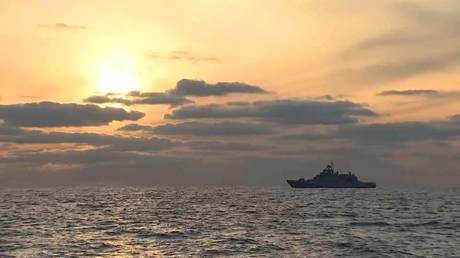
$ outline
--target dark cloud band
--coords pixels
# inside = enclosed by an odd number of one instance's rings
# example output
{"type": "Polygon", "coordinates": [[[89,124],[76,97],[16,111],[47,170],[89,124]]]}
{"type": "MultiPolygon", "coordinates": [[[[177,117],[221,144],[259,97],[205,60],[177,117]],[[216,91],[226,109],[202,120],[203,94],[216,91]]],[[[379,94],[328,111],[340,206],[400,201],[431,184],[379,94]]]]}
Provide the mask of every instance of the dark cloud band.
{"type": "Polygon", "coordinates": [[[205,136],[233,136],[256,135],[264,135],[272,133],[273,131],[269,125],[258,123],[229,122],[215,122],[211,123],[195,122],[183,122],[185,123],[172,124],[168,124],[157,126],[152,129],[154,133],[164,135],[182,135],[205,136]]]}
{"type": "Polygon", "coordinates": [[[197,96],[201,97],[210,96],[222,96],[234,93],[251,94],[262,94],[267,93],[265,90],[258,86],[256,86],[238,82],[219,82],[215,84],[209,84],[204,81],[200,80],[196,80],[182,79],[177,84],[175,88],[169,91],[169,93],[177,95],[188,96],[197,96]]]}
{"type": "Polygon", "coordinates": [[[121,108],[107,107],[103,108],[95,105],[63,104],[52,102],[41,102],[37,103],[31,103],[8,105],[0,105],[0,118],[6,122],[14,125],[28,127],[60,127],[83,126],[97,126],[106,125],[113,121],[121,121],[125,120],[134,121],[144,117],[144,113],[136,111],[127,111],[121,108]]]}
{"type": "Polygon", "coordinates": [[[7,142],[19,144],[58,144],[67,143],[86,144],[94,146],[105,146],[118,151],[152,151],[168,149],[174,145],[174,142],[167,139],[156,138],[154,137],[150,138],[124,137],[112,135],[93,133],[77,133],[55,132],[44,132],[36,130],[31,131],[22,129],[8,124],[0,123],[0,142],[7,142]]]}
{"type": "Polygon", "coordinates": [[[284,124],[335,124],[354,123],[358,121],[356,117],[365,116],[376,116],[376,113],[360,104],[347,101],[320,101],[308,100],[288,99],[286,100],[260,101],[246,104],[240,102],[240,105],[224,104],[220,105],[216,104],[206,105],[188,105],[172,111],[172,113],[166,115],[165,118],[172,119],[189,119],[212,118],[216,119],[227,118],[254,118],[260,120],[284,124]]]}
{"type": "Polygon", "coordinates": [[[133,91],[128,93],[123,97],[114,97],[113,94],[108,94],[104,96],[91,96],[83,100],[89,103],[103,104],[106,103],[119,103],[125,105],[160,105],[165,104],[173,107],[191,103],[194,102],[186,98],[187,96],[196,97],[223,96],[236,93],[243,94],[264,94],[268,92],[261,88],[261,87],[238,82],[219,82],[215,84],[209,84],[201,80],[193,80],[183,79],[178,82],[177,83],[176,87],[166,92],[145,92],[133,91]]]}
{"type": "Polygon", "coordinates": [[[170,94],[166,93],[152,92],[147,93],[135,92],[131,92],[127,95],[134,98],[111,97],[109,96],[92,96],[84,99],[85,102],[98,104],[111,103],[119,103],[127,106],[134,105],[166,105],[177,106],[189,103],[193,103],[193,101],[189,100],[182,96],[177,96],[170,94]]]}
{"type": "Polygon", "coordinates": [[[426,95],[430,96],[439,94],[439,92],[435,90],[427,89],[412,89],[410,90],[391,90],[383,91],[377,94],[377,95],[382,96],[428,96],[426,95]]]}

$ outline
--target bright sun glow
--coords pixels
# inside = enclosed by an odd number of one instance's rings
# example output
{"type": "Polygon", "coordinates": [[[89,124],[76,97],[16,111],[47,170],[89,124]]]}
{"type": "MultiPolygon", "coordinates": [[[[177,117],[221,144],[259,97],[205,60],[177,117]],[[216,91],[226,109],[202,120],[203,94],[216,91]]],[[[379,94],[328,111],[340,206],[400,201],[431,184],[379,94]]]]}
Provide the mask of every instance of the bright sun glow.
{"type": "Polygon", "coordinates": [[[124,93],[130,91],[139,90],[140,84],[136,77],[135,72],[133,68],[127,65],[119,64],[114,64],[103,67],[99,72],[98,87],[100,92],[107,93],[124,93]]]}

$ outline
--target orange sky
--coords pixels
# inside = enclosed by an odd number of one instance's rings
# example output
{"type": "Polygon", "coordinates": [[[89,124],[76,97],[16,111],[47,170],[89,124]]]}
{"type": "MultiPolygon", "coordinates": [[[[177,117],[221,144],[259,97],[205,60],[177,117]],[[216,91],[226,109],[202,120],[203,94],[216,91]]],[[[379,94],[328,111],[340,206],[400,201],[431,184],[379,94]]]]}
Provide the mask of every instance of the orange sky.
{"type": "MultiPolygon", "coordinates": [[[[344,68],[348,69],[360,63],[369,63],[382,58],[382,53],[376,53],[368,57],[364,54],[345,56],[345,52],[361,42],[386,33],[398,32],[413,23],[398,10],[399,5],[388,0],[370,4],[361,4],[351,0],[347,5],[338,1],[325,1],[320,4],[314,1],[184,1],[138,1],[134,3],[123,1],[1,1],[0,22],[1,53],[0,69],[3,92],[2,101],[8,103],[28,101],[23,96],[31,96],[41,100],[78,101],[88,95],[110,87],[97,85],[104,70],[113,65],[128,66],[140,90],[163,90],[173,87],[175,82],[183,78],[202,79],[213,82],[220,81],[241,81],[259,85],[285,96],[295,96],[300,93],[307,96],[347,94],[357,100],[380,106],[388,101],[374,98],[375,93],[385,89],[414,88],[433,88],[445,90],[455,90],[459,80],[455,69],[429,72],[395,81],[354,83],[336,77],[335,72],[344,68]],[[212,61],[169,60],[165,58],[148,58],[151,52],[165,57],[174,51],[187,51],[194,57],[213,58],[212,61]],[[51,25],[67,24],[66,28],[51,25]]],[[[417,57],[427,54],[420,45],[420,51],[412,54],[417,57]]],[[[450,10],[447,4],[436,9],[450,10]]],[[[419,114],[424,117],[437,115],[419,114]]],[[[391,55],[403,50],[396,49],[391,55]]],[[[451,107],[445,112],[453,112],[451,107]]],[[[433,6],[427,1],[426,6],[433,6]]]]}

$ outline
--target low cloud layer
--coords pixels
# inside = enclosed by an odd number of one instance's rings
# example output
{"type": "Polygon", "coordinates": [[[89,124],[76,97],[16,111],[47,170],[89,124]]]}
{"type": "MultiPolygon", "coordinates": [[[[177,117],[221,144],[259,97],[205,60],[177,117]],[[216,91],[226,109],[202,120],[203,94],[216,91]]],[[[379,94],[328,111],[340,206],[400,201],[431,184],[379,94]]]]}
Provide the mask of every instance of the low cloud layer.
{"type": "Polygon", "coordinates": [[[173,124],[166,124],[157,126],[152,129],[154,133],[162,135],[182,135],[205,136],[229,136],[260,135],[264,135],[269,134],[273,132],[272,128],[268,125],[259,123],[255,123],[231,122],[225,121],[223,122],[210,122],[206,123],[200,122],[188,122],[173,124]]]}
{"type": "MultiPolygon", "coordinates": [[[[275,142],[268,140],[273,133],[274,124],[262,124],[251,122],[188,122],[158,126],[151,126],[130,124],[127,130],[141,130],[165,136],[192,136],[197,138],[180,141],[165,138],[149,137],[126,137],[114,135],[91,133],[48,132],[18,128],[10,124],[0,123],[0,142],[27,146],[31,144],[45,144],[49,145],[68,143],[89,145],[97,149],[70,151],[61,151],[57,149],[52,151],[16,152],[12,150],[8,156],[0,156],[1,163],[16,173],[8,175],[8,180],[20,180],[2,182],[26,182],[20,171],[33,171],[38,168],[51,166],[62,175],[69,173],[68,177],[59,178],[54,175],[40,173],[35,176],[52,175],[46,180],[65,180],[77,176],[86,182],[97,182],[138,183],[195,184],[199,183],[212,184],[217,183],[211,178],[231,178],[237,182],[271,184],[277,184],[290,175],[294,178],[300,175],[305,175],[305,166],[319,168],[326,162],[333,159],[339,162],[341,157],[348,162],[353,161],[356,166],[352,167],[365,176],[375,178],[389,176],[385,169],[394,149],[405,150],[404,144],[427,141],[441,141],[445,142],[457,139],[460,135],[460,114],[443,120],[427,122],[409,122],[378,124],[340,124],[325,132],[312,130],[304,134],[292,134],[275,142]],[[362,162],[376,167],[384,174],[380,174],[375,170],[364,173],[366,167],[362,162]],[[216,141],[210,140],[209,136],[217,136],[216,141]],[[257,181],[257,177],[267,178],[257,181]],[[267,136],[267,140],[259,141],[267,136]],[[227,138],[232,136],[239,138],[227,138]],[[234,139],[240,141],[228,141],[234,139]]],[[[277,126],[276,134],[292,132],[289,124],[277,126]]],[[[399,171],[393,164],[391,170],[399,171]]],[[[312,127],[303,125],[299,129],[312,127]]],[[[422,156],[425,149],[420,149],[422,156]]],[[[429,147],[426,152],[433,151],[429,147]]]]}
{"type": "Polygon", "coordinates": [[[152,126],[142,125],[137,124],[133,123],[132,124],[128,124],[119,128],[118,127],[118,131],[134,132],[137,131],[150,131],[152,130],[152,126]]]}
{"type": "Polygon", "coordinates": [[[127,111],[121,108],[107,107],[102,108],[96,105],[66,104],[62,104],[54,102],[41,102],[37,103],[31,103],[7,105],[0,105],[0,119],[10,124],[27,127],[60,127],[83,126],[95,126],[106,125],[113,121],[125,121],[123,120],[135,121],[141,119],[146,114],[136,111],[127,111]]]}
{"type": "Polygon", "coordinates": [[[447,141],[454,140],[460,137],[460,114],[446,119],[426,122],[406,122],[384,123],[360,124],[341,125],[337,129],[322,132],[314,131],[307,131],[300,133],[292,134],[275,138],[278,140],[296,141],[294,140],[313,141],[347,140],[354,144],[375,145],[387,145],[404,144],[425,141],[447,141]]]}
{"type": "Polygon", "coordinates": [[[215,119],[230,118],[252,118],[265,121],[283,124],[335,124],[354,123],[358,121],[357,117],[376,116],[375,112],[360,104],[347,101],[320,101],[308,100],[288,99],[284,100],[260,101],[252,103],[241,103],[235,104],[231,103],[223,104],[197,105],[188,105],[175,110],[165,116],[168,119],[196,119],[211,118],[215,119]]]}
{"type": "Polygon", "coordinates": [[[256,151],[273,150],[274,146],[267,144],[258,144],[250,143],[236,142],[214,141],[192,141],[185,144],[189,147],[189,148],[196,151],[197,150],[207,152],[224,151],[222,152],[241,151],[256,151]]]}
{"type": "Polygon", "coordinates": [[[429,106],[433,106],[446,105],[452,104],[456,102],[460,99],[460,91],[439,91],[431,89],[410,89],[408,90],[388,90],[377,93],[377,96],[388,97],[404,97],[406,101],[410,101],[414,98],[418,98],[419,109],[429,106]]]}
{"type": "Polygon", "coordinates": [[[26,130],[4,123],[0,123],[0,142],[3,142],[19,144],[58,144],[67,143],[84,144],[96,146],[103,146],[110,147],[119,151],[145,151],[162,150],[167,149],[173,146],[173,142],[167,139],[156,138],[154,137],[149,138],[131,137],[125,137],[105,134],[91,133],[78,133],[56,132],[46,132],[35,130],[26,130]]]}
{"type": "Polygon", "coordinates": [[[359,142],[373,144],[397,144],[420,141],[445,141],[454,139],[460,136],[460,124],[458,125],[453,124],[451,120],[435,122],[409,122],[395,123],[379,124],[359,125],[341,128],[338,132],[336,136],[352,140],[355,142],[359,142]]]}
{"type": "Polygon", "coordinates": [[[83,100],[86,102],[98,104],[113,103],[119,103],[127,106],[134,105],[165,105],[176,106],[183,105],[189,103],[193,103],[193,101],[189,100],[182,96],[178,96],[167,93],[153,92],[144,93],[138,92],[132,92],[128,94],[128,97],[134,97],[132,98],[115,97],[107,96],[91,96],[83,100]]]}
{"type": "Polygon", "coordinates": [[[412,89],[410,90],[389,90],[383,91],[377,94],[377,95],[382,96],[425,96],[429,95],[430,96],[439,94],[439,92],[435,90],[427,89],[412,89]]]}

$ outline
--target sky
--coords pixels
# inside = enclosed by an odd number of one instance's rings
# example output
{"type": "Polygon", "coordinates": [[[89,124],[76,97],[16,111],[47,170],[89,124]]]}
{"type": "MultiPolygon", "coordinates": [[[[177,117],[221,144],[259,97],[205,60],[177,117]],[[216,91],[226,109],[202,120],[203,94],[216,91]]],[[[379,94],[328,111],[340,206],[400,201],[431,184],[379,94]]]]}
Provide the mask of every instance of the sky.
{"type": "Polygon", "coordinates": [[[390,1],[326,0],[322,1],[226,0],[168,1],[140,0],[127,1],[105,0],[0,0],[0,165],[0,186],[137,185],[287,185],[284,180],[313,176],[332,160],[341,171],[351,170],[364,181],[374,181],[383,186],[460,186],[460,141],[460,3],[455,0],[427,1],[390,1]]]}

